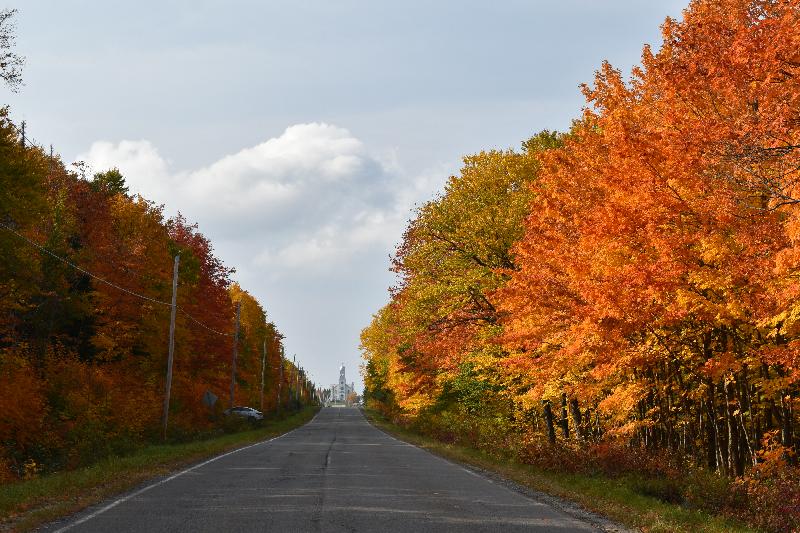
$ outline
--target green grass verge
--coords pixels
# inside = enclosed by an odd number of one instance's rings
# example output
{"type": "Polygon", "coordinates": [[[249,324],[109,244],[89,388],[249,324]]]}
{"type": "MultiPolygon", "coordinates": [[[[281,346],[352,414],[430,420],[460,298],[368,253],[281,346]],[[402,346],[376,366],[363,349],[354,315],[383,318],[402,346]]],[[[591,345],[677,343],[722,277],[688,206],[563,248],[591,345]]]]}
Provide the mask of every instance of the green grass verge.
{"type": "Polygon", "coordinates": [[[111,457],[84,468],[47,475],[34,479],[0,486],[0,531],[28,531],[44,523],[69,515],[112,496],[126,491],[150,479],[224,452],[285,433],[308,422],[317,412],[319,408],[309,407],[283,419],[265,422],[264,427],[225,435],[210,439],[176,444],[150,445],[123,457],[111,457]]]}
{"type": "Polygon", "coordinates": [[[734,533],[755,531],[740,523],[721,517],[669,503],[641,494],[637,489],[641,484],[641,480],[633,477],[611,478],[552,472],[507,459],[501,459],[472,448],[444,443],[393,424],[380,414],[371,410],[364,410],[367,419],[377,427],[399,438],[445,458],[496,473],[505,478],[532,489],[575,502],[587,509],[628,527],[651,533],[675,532],[734,533]]]}

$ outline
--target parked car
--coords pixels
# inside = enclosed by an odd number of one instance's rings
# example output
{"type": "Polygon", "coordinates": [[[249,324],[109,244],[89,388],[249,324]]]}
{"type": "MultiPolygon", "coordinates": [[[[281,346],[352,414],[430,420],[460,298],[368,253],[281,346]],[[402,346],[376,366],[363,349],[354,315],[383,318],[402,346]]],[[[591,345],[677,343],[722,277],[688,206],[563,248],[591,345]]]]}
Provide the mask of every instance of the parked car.
{"type": "Polygon", "coordinates": [[[263,414],[259,411],[255,409],[249,407],[241,406],[237,406],[232,408],[226,409],[224,412],[225,415],[233,415],[242,417],[247,419],[250,421],[259,421],[263,419],[263,414]]]}

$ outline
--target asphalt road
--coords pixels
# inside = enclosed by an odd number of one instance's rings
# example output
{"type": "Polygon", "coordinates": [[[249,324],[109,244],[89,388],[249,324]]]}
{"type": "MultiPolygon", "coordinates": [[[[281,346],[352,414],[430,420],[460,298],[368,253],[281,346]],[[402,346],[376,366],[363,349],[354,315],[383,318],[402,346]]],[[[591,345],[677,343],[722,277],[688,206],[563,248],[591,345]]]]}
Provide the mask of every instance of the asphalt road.
{"type": "Polygon", "coordinates": [[[51,524],[48,531],[101,532],[245,532],[258,531],[363,532],[548,531],[559,532],[596,531],[594,527],[545,504],[409,444],[401,442],[371,426],[358,409],[329,407],[320,411],[313,421],[283,436],[211,460],[193,468],[104,503],[57,524],[51,524]]]}

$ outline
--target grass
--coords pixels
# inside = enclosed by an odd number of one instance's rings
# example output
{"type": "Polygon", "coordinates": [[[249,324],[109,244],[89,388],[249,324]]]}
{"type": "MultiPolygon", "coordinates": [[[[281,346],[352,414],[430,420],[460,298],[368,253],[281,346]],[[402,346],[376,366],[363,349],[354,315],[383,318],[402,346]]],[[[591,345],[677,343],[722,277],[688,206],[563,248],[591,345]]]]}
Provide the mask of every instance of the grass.
{"type": "Polygon", "coordinates": [[[576,502],[586,509],[629,527],[650,533],[677,532],[730,533],[751,532],[756,531],[740,523],[704,512],[673,504],[642,494],[641,489],[644,480],[632,476],[617,478],[553,472],[507,459],[502,459],[472,448],[449,444],[424,436],[392,423],[375,411],[365,410],[368,419],[377,427],[404,440],[445,458],[492,472],[531,489],[576,502]]]}
{"type": "Polygon", "coordinates": [[[269,421],[259,428],[225,435],[209,439],[176,444],[151,445],[138,450],[129,455],[104,459],[90,466],[70,471],[56,473],[25,481],[0,486],[0,531],[27,531],[45,523],[74,513],[84,508],[131,489],[152,478],[166,474],[182,467],[245,445],[267,439],[287,432],[309,421],[318,412],[316,408],[309,407],[280,420],[269,421]]]}

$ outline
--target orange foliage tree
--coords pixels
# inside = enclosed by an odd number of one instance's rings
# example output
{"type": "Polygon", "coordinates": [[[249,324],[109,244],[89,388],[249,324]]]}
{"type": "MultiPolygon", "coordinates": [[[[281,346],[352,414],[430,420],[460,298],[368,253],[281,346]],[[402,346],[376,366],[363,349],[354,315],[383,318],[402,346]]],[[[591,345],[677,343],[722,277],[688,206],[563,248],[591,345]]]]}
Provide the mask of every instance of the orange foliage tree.
{"type": "Polygon", "coordinates": [[[495,297],[505,316],[509,366],[524,369],[532,386],[526,394],[533,401],[568,401],[577,438],[606,432],[629,437],[645,446],[674,447],[706,461],[709,467],[741,475],[746,464],[753,464],[764,432],[781,426],[784,446],[794,447],[793,427],[797,400],[797,351],[791,346],[795,335],[787,320],[792,311],[794,236],[798,151],[797,112],[800,99],[797,11],[787,3],[695,2],[681,23],[669,21],[664,25],[664,45],[656,55],[645,47],[641,68],[635,69],[630,84],[607,63],[584,91],[591,106],[575,125],[563,148],[547,153],[523,239],[516,248],[521,268],[495,297]],[[764,42],[781,42],[779,47],[764,46],[764,42]]]}
{"type": "Polygon", "coordinates": [[[629,80],[607,63],[596,74],[594,83],[583,88],[588,105],[568,133],[531,154],[482,156],[469,160],[462,177],[451,179],[443,196],[424,206],[409,226],[394,265],[402,277],[391,301],[362,333],[367,399],[388,412],[422,420],[448,401],[455,401],[464,416],[513,419],[514,429],[577,448],[600,442],[667,452],[735,477],[770,457],[796,460],[800,372],[798,205],[800,201],[800,19],[795,1],[695,0],[680,21],[668,19],[663,26],[663,43],[657,53],[646,47],[629,80]],[[476,175],[469,165],[487,157],[511,168],[514,157],[528,157],[524,179],[493,198],[493,164],[483,159],[476,175]],[[480,176],[466,196],[458,188],[480,176]]]}

